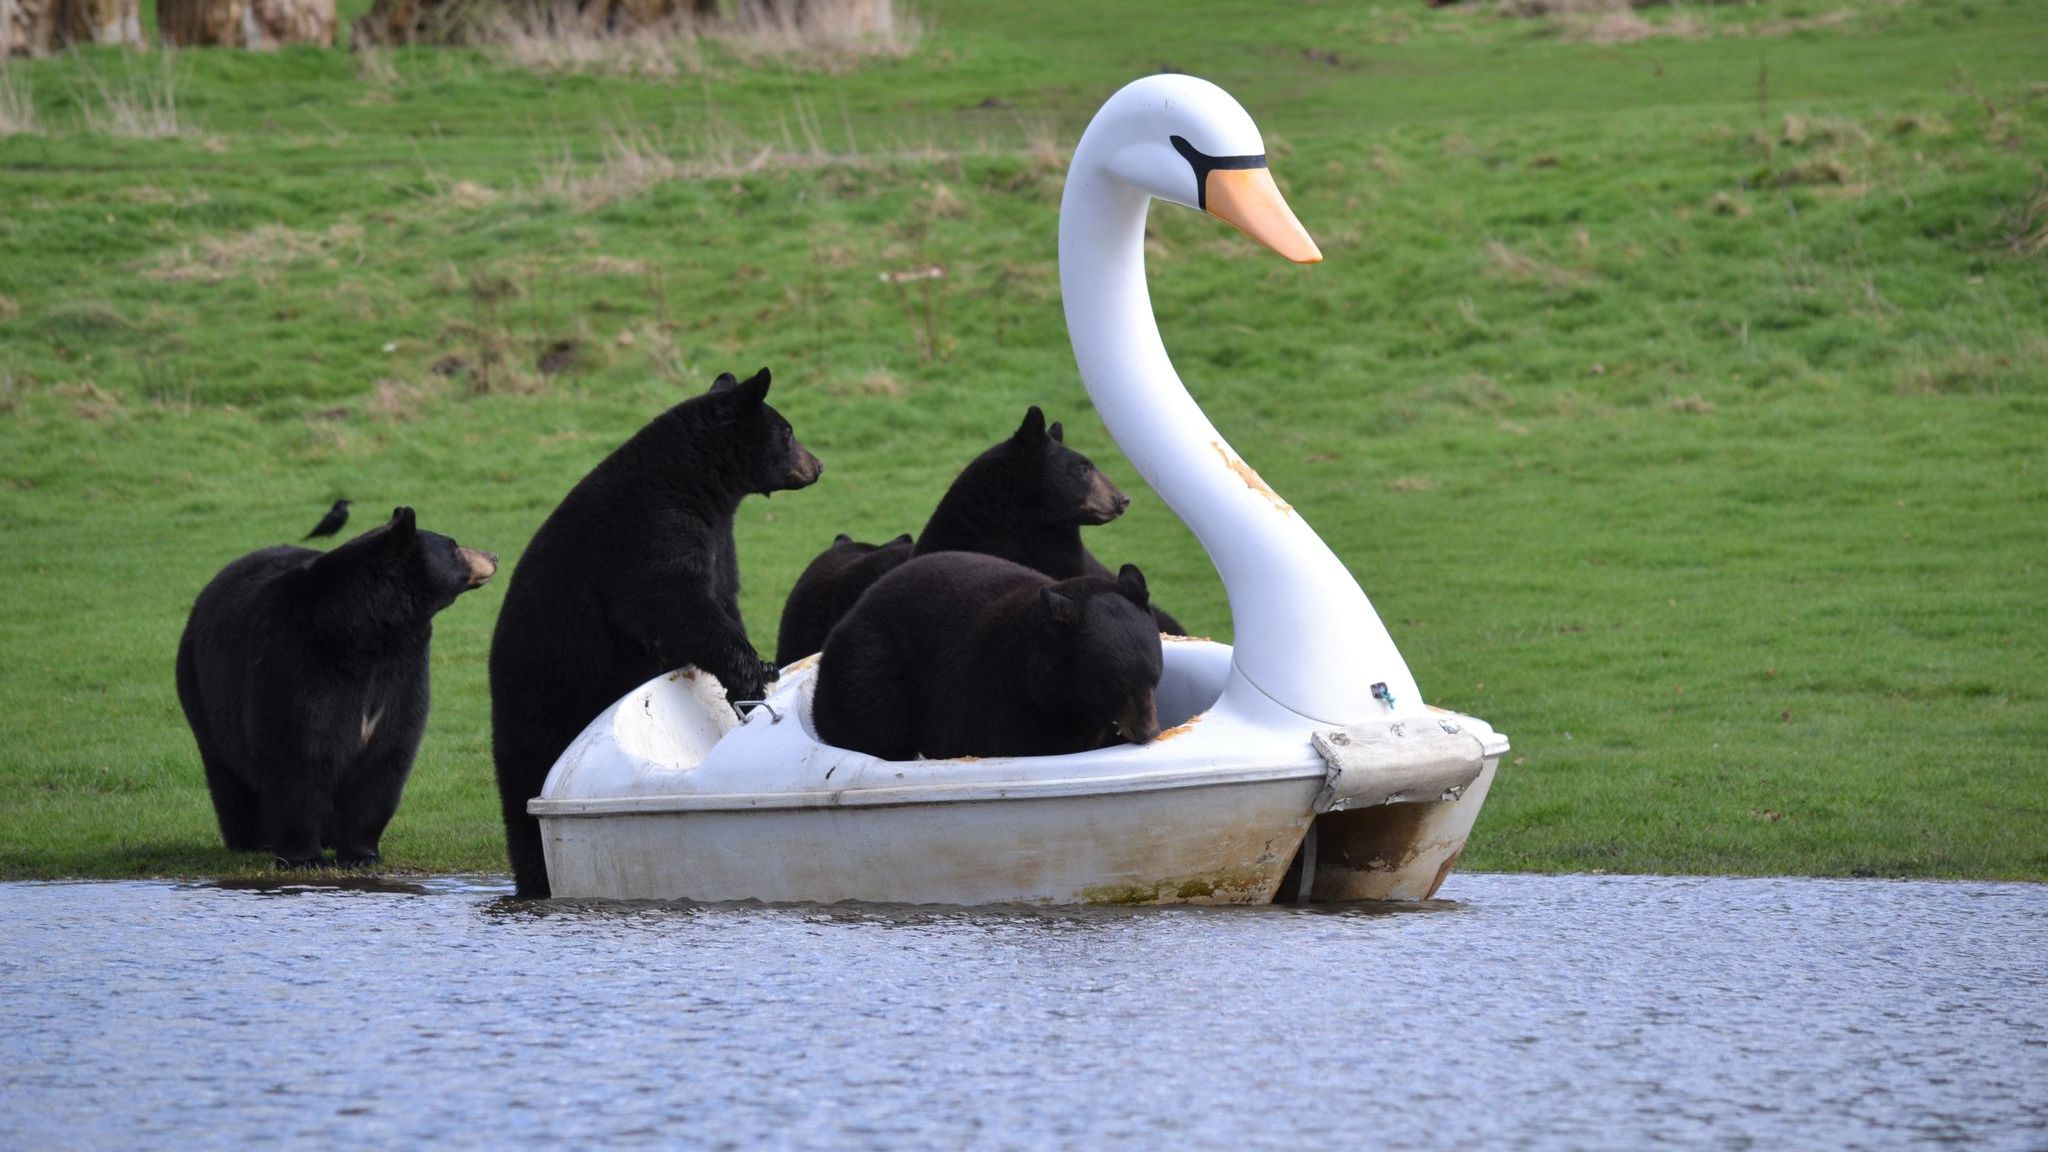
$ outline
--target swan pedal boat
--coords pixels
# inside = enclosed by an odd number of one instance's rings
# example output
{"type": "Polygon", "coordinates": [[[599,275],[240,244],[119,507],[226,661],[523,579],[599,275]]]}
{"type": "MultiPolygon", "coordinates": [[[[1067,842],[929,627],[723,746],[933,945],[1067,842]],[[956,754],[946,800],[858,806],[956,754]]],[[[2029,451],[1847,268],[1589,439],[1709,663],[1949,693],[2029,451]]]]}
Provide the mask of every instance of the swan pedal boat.
{"type": "Polygon", "coordinates": [[[1187,392],[1164,350],[1145,281],[1143,235],[1154,198],[1212,214],[1298,264],[1322,259],[1267,172],[1264,144],[1250,116],[1222,88],[1188,75],[1135,80],[1106,101],[1077,144],[1062,199],[1059,236],[1063,301],[1079,373],[1106,428],[1135,468],[1191,530],[1216,566],[1230,604],[1236,643],[1164,637],[1158,739],[1062,756],[887,761],[818,741],[809,715],[818,657],[797,661],[740,720],[715,678],[688,667],[648,681],[598,716],[559,758],[529,812],[539,820],[552,894],[570,898],[791,902],[1142,904],[1428,899],[1441,885],[1461,852],[1509,742],[1481,720],[1429,706],[1358,581],[1301,517],[1232,450],[1187,392]]]}

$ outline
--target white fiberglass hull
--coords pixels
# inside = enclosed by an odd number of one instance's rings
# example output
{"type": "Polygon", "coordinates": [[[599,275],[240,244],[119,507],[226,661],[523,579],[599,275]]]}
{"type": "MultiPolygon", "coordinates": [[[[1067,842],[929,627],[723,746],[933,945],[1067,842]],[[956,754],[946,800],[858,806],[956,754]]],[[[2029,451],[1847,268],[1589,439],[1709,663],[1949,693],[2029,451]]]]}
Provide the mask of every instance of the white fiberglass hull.
{"type": "Polygon", "coordinates": [[[1185,718],[1155,742],[1066,756],[890,762],[818,743],[807,728],[811,667],[792,665],[764,706],[736,725],[714,680],[685,671],[652,680],[607,709],[563,755],[530,810],[539,817],[551,886],[556,897],[707,901],[1080,904],[1261,903],[1304,896],[1315,900],[1426,899],[1442,883],[1469,833],[1506,742],[1479,721],[1447,714],[1431,719],[1469,745],[1464,768],[1417,761],[1378,773],[1371,750],[1341,773],[1316,745],[1313,723],[1276,708],[1242,707],[1224,644],[1170,641],[1160,695],[1162,720],[1185,718]],[[1288,873],[1312,826],[1316,833],[1302,873],[1288,873]]]}

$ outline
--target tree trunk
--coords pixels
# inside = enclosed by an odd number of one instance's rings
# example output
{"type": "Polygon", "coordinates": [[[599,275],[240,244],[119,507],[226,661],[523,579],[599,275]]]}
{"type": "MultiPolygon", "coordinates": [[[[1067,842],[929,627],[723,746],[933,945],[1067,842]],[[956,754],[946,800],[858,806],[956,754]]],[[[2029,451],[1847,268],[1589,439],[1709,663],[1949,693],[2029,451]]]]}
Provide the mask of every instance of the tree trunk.
{"type": "Polygon", "coordinates": [[[265,50],[290,43],[333,44],[336,18],[334,0],[158,0],[158,34],[164,43],[185,46],[221,45],[265,50]]]}
{"type": "Polygon", "coordinates": [[[892,0],[738,0],[738,19],[743,27],[760,28],[764,27],[831,35],[862,35],[887,32],[894,26],[892,0]]]}
{"type": "Polygon", "coordinates": [[[411,44],[422,38],[423,20],[421,0],[374,0],[370,10],[356,20],[351,29],[351,47],[357,51],[369,47],[411,44]]]}
{"type": "Polygon", "coordinates": [[[28,14],[17,0],[0,0],[0,57],[31,55],[32,50],[33,30],[28,14]]]}
{"type": "Polygon", "coordinates": [[[140,47],[145,43],[141,35],[137,0],[0,0],[0,55],[27,56],[42,55],[75,44],[110,44],[140,47]]]}
{"type": "Polygon", "coordinates": [[[137,0],[63,0],[63,36],[65,44],[108,44],[140,47],[145,44],[140,31],[139,6],[137,0]]]}

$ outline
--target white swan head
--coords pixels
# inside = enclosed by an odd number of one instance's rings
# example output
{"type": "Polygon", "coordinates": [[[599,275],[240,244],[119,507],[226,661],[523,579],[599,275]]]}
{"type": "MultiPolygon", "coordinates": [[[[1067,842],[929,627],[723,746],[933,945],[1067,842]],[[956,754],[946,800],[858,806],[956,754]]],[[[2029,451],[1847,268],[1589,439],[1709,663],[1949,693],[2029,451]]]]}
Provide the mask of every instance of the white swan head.
{"type": "Polygon", "coordinates": [[[1263,138],[1249,115],[1235,99],[1215,84],[1189,75],[1167,74],[1138,79],[1115,93],[1093,120],[1076,149],[1077,168],[1085,156],[1101,170],[1131,188],[1157,199],[1208,212],[1230,223],[1287,258],[1306,264],[1321,261],[1320,251],[1281,196],[1267,168],[1263,138]]]}

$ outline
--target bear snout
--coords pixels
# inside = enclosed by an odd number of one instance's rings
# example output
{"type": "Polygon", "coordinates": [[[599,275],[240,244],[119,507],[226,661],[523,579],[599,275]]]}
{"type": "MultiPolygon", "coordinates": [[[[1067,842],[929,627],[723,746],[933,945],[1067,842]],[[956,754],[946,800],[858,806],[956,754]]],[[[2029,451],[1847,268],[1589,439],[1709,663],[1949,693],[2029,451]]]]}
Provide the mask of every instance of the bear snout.
{"type": "Polygon", "coordinates": [[[1083,506],[1083,512],[1093,524],[1106,523],[1117,518],[1128,508],[1130,501],[1105,475],[1097,472],[1092,480],[1088,497],[1083,506]]]}
{"type": "Polygon", "coordinates": [[[468,573],[465,589],[474,589],[482,586],[497,570],[498,558],[491,553],[464,547],[458,549],[458,553],[468,573]]]}
{"type": "Polygon", "coordinates": [[[822,462],[808,450],[798,446],[796,456],[787,478],[792,488],[799,488],[807,486],[817,481],[823,470],[822,462]]]}
{"type": "Polygon", "coordinates": [[[1138,744],[1148,743],[1159,735],[1160,729],[1157,719],[1155,693],[1150,689],[1128,699],[1117,717],[1115,727],[1118,734],[1128,741],[1138,744]]]}

